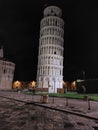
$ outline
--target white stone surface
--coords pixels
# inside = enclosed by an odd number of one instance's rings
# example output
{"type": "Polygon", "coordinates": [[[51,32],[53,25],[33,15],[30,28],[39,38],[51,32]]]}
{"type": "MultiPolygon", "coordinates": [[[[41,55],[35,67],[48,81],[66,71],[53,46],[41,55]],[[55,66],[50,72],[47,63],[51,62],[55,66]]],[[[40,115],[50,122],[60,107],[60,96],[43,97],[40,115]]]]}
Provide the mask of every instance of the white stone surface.
{"type": "Polygon", "coordinates": [[[58,7],[54,6],[48,6],[48,7],[44,9],[44,16],[41,21],[40,24],[40,30],[39,47],[38,63],[37,72],[37,87],[42,88],[47,88],[49,89],[49,93],[57,93],[57,88],[62,88],[63,74],[63,54],[64,46],[63,48],[64,38],[64,22],[62,18],[61,19],[62,14],[62,10],[58,7]]]}

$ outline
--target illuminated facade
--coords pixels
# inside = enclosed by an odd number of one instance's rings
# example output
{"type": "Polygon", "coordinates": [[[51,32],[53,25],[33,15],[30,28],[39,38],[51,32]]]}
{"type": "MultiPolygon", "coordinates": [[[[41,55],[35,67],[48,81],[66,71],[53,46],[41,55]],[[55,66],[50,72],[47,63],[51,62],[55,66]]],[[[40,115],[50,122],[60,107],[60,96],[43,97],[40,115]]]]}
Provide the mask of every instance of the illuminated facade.
{"type": "Polygon", "coordinates": [[[44,9],[44,18],[41,20],[40,25],[40,30],[39,47],[38,63],[37,72],[37,87],[40,88],[48,88],[48,92],[51,93],[57,93],[57,88],[59,88],[59,89],[63,87],[62,80],[63,82],[63,54],[64,46],[63,48],[64,38],[64,22],[62,18],[62,11],[59,7],[53,6],[49,6],[44,9]]]}
{"type": "Polygon", "coordinates": [[[1,48],[0,51],[0,90],[8,90],[12,89],[13,75],[14,77],[15,64],[5,59],[3,55],[3,48],[1,48]]]}

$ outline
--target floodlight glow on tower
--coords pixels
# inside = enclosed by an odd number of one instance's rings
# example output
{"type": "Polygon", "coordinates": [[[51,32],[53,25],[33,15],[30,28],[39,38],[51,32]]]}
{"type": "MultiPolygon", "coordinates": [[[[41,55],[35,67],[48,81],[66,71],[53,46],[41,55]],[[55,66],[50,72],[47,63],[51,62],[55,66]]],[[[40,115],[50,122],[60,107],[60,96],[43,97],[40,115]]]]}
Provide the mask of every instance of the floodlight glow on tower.
{"type": "Polygon", "coordinates": [[[57,93],[57,88],[62,88],[63,74],[63,53],[64,49],[63,45],[64,41],[64,22],[62,18],[62,11],[59,7],[55,6],[49,6],[44,9],[44,16],[41,21],[40,24],[40,30],[39,47],[38,58],[37,75],[37,87],[42,88],[48,88],[48,92],[51,93],[57,93]]]}

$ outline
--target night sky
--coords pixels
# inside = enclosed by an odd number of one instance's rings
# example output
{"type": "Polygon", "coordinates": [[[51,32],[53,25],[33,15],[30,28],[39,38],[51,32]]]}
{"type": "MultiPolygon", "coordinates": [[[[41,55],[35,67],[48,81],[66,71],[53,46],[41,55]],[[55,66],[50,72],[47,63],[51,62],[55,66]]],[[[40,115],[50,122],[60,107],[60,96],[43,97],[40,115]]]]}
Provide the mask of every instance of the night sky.
{"type": "MultiPolygon", "coordinates": [[[[36,80],[37,65],[38,59],[37,60],[38,50],[40,25],[40,21],[43,16],[43,12],[44,8],[45,0],[0,0],[0,46],[3,45],[4,49],[4,56],[9,60],[15,63],[16,65],[14,80],[20,80],[25,81],[36,80]]],[[[75,80],[81,78],[82,80],[83,76],[83,72],[85,72],[85,78],[88,79],[94,78],[98,78],[98,6],[97,1],[79,0],[48,0],[48,5],[56,5],[60,7],[62,9],[63,13],[63,18],[65,22],[65,27],[64,32],[65,30],[64,45],[64,81],[68,80],[70,81],[75,80]]]]}

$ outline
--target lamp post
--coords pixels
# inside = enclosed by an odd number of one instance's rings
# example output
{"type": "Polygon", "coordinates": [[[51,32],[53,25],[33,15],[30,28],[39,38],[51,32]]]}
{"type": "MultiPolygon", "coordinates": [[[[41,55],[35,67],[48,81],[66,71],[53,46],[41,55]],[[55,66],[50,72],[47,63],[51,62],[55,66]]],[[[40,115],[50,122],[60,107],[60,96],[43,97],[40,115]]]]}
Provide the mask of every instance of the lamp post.
{"type": "Polygon", "coordinates": [[[91,110],[90,103],[89,97],[87,100],[88,104],[88,110],[91,110]]]}
{"type": "Polygon", "coordinates": [[[33,101],[33,96],[35,92],[35,88],[36,82],[34,81],[32,81],[31,84],[32,95],[32,99],[33,101]]]}
{"type": "Polygon", "coordinates": [[[85,71],[82,71],[83,75],[83,80],[85,80],[85,71]]]}

